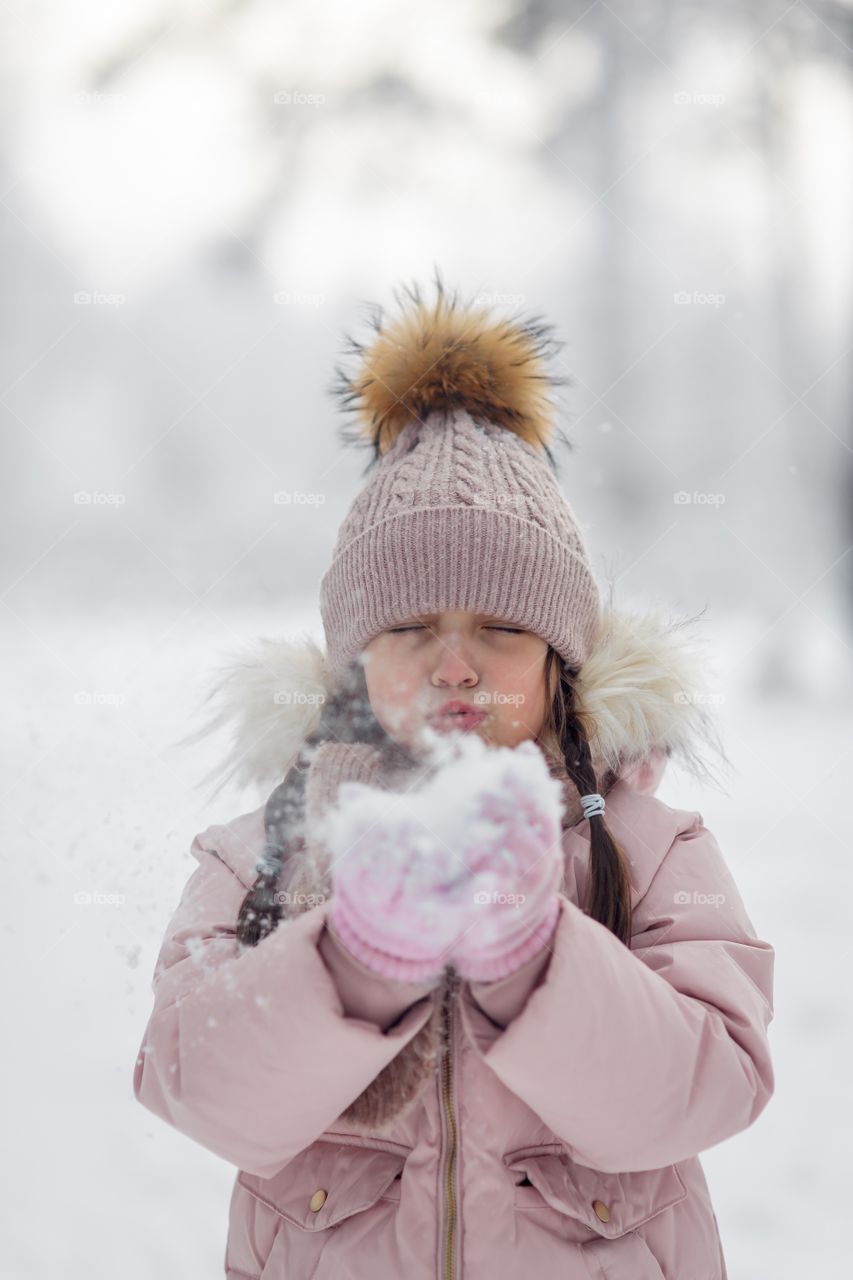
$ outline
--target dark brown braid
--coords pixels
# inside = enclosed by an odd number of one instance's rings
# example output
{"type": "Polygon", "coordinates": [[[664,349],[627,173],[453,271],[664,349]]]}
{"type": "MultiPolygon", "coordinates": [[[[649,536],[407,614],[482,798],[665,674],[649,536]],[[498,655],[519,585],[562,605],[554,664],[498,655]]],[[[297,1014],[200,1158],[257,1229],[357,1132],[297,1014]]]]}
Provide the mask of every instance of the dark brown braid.
{"type": "Polygon", "coordinates": [[[274,790],[267,801],[264,814],[266,838],[256,866],[259,874],[242,901],[237,918],[236,937],[243,946],[253,947],[278,927],[282,914],[282,879],[285,866],[304,843],[303,835],[305,786],[311,748],[316,745],[312,736],[303,745],[296,760],[288,771],[284,779],[274,790]],[[284,838],[285,817],[288,813],[292,818],[291,834],[284,838]]]}
{"type": "MultiPolygon", "coordinates": [[[[631,940],[631,886],[624,855],[610,834],[602,814],[589,817],[590,837],[590,879],[585,912],[604,925],[629,947],[631,940]]],[[[553,648],[549,648],[545,665],[546,688],[550,688],[553,667],[557,667],[558,680],[550,710],[551,725],[569,777],[581,796],[599,792],[599,787],[592,761],[587,729],[575,707],[574,674],[553,648]]]]}
{"type": "Polygon", "coordinates": [[[357,661],[352,664],[334,692],[325,699],[318,728],[307,737],[284,778],[271,793],[264,810],[265,842],[256,865],[259,874],[244,898],[237,917],[236,937],[243,946],[253,947],[278,927],[283,913],[282,908],[288,881],[295,865],[294,855],[305,847],[305,796],[308,770],[317,747],[325,741],[378,745],[389,759],[399,758],[399,750],[376,719],[369,702],[363,666],[357,661]]]}

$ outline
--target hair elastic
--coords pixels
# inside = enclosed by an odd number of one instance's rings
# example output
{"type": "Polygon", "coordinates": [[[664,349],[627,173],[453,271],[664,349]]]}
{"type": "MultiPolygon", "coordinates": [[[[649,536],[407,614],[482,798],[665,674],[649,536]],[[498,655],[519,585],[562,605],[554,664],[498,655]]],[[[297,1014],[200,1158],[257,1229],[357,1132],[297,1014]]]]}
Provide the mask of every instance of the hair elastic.
{"type": "Polygon", "coordinates": [[[283,850],[277,845],[266,841],[262,849],[261,854],[255,864],[255,870],[261,874],[272,875],[280,874],[283,864],[283,850]]]}
{"type": "Polygon", "coordinates": [[[593,816],[602,815],[605,809],[605,804],[604,797],[597,793],[593,793],[581,797],[581,803],[584,817],[589,818],[593,816]]]}

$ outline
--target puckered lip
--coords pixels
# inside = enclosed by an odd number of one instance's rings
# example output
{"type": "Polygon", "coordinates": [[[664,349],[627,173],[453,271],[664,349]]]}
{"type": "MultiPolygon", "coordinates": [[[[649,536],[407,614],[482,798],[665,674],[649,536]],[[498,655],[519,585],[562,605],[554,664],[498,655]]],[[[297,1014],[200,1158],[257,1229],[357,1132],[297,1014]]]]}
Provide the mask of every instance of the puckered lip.
{"type": "Polygon", "coordinates": [[[483,717],[486,713],[484,709],[458,699],[454,699],[447,702],[429,714],[428,719],[433,720],[456,714],[463,718],[475,716],[483,717]]]}

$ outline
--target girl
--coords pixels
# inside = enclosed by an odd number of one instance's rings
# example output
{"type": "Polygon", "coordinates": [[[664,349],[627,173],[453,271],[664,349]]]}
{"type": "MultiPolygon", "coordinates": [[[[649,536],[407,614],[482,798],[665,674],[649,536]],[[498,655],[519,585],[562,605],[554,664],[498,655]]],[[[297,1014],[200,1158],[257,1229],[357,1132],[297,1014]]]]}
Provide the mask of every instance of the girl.
{"type": "Polygon", "coordinates": [[[447,293],[438,280],[435,301],[407,289],[390,321],[376,309],[370,346],[353,345],[358,367],[339,374],[338,389],[373,449],[368,478],[346,517],[319,596],[326,643],[264,641],[217,686],[224,705],[212,724],[237,723],[228,772],[276,783],[265,805],[195,836],[191,850],[198,862],[167,931],[153,975],[154,1005],[134,1071],[135,1097],[169,1123],[237,1167],[223,1268],[232,1280],[322,1280],[392,1276],[415,1280],[494,1280],[523,1272],[563,1280],[719,1280],[727,1271],[699,1153],[750,1126],[771,1098],[772,947],[757,937],[719,847],[697,813],[672,809],[653,795],[669,756],[693,762],[710,733],[694,691],[698,663],[682,629],[602,606],[580,530],[554,476],[549,327],[532,320],[499,320],[447,293]]]}

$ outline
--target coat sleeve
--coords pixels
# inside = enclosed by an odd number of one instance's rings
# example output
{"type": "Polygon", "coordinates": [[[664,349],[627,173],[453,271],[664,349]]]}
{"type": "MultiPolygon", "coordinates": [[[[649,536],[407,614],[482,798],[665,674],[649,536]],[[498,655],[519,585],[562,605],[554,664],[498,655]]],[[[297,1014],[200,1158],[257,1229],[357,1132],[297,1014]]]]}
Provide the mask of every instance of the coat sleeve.
{"type": "MultiPolygon", "coordinates": [[[[198,835],[192,845],[200,865],[190,876],[162,943],[153,976],[154,1004],[134,1068],[133,1093],[145,1107],[225,1160],[257,1176],[270,1177],[326,1130],[430,1018],[431,1002],[422,986],[358,999],[354,973],[348,975],[348,1009],[338,990],[334,969],[327,964],[320,946],[329,905],[326,901],[283,923],[254,948],[239,950],[234,927],[246,887],[216,853],[200,844],[198,835]],[[376,1009],[385,1025],[371,1018],[376,1009]]],[[[338,969],[346,969],[346,957],[337,957],[338,969]]]]}
{"type": "MultiPolygon", "coordinates": [[[[483,1054],[488,1065],[511,1091],[526,1102],[565,1144],[579,1162],[609,1173],[659,1168],[691,1157],[750,1126],[774,1093],[774,1077],[767,1032],[772,1017],[774,950],[756,935],[714,836],[698,821],[675,839],[634,912],[634,934],[631,950],[563,894],[557,927],[542,965],[529,971],[526,997],[515,987],[509,1022],[483,1054]]],[[[471,990],[488,1013],[490,996],[486,986],[471,990]]]]}
{"type": "Polygon", "coordinates": [[[351,953],[328,921],[319,938],[319,951],[332,977],[346,1017],[359,1018],[376,1024],[384,1031],[388,1031],[409,1007],[432,992],[436,985],[433,981],[414,983],[387,978],[368,968],[351,953]]]}

